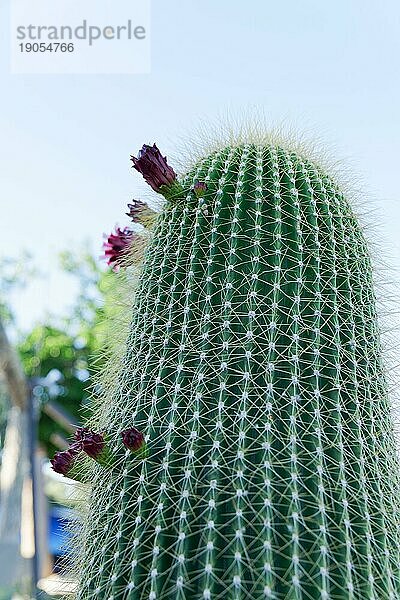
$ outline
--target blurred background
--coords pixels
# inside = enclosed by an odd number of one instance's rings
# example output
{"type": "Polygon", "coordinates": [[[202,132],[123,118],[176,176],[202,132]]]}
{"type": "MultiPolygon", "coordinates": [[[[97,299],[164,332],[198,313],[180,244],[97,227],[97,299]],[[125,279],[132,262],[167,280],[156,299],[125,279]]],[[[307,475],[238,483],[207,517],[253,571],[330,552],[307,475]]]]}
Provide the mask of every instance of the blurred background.
{"type": "Polygon", "coordinates": [[[92,374],[102,366],[103,324],[111,299],[115,275],[101,259],[103,235],[116,225],[127,225],[126,204],[141,193],[129,159],[145,143],[156,143],[173,165],[183,138],[196,144],[199,123],[206,132],[208,123],[262,112],[270,125],[285,124],[318,139],[356,175],[355,185],[365,193],[364,212],[374,208],[372,237],[378,242],[397,281],[400,260],[398,166],[400,151],[399,104],[400,4],[392,0],[379,5],[371,0],[338,0],[334,3],[254,0],[245,3],[233,0],[153,0],[151,32],[152,66],[148,75],[10,75],[8,62],[9,6],[3,2],[0,7],[1,38],[0,153],[1,227],[0,246],[0,599],[58,596],[62,589],[73,594],[73,582],[63,582],[60,573],[69,542],[65,526],[73,515],[77,500],[73,482],[53,473],[48,464],[55,451],[64,449],[70,436],[90,410],[92,374]]]}

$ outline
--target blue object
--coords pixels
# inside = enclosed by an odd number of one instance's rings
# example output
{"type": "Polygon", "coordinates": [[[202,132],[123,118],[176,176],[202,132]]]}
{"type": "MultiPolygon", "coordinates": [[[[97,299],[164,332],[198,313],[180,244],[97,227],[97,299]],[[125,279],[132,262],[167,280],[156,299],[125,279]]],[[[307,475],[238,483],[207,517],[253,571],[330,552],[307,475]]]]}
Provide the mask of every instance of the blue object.
{"type": "Polygon", "coordinates": [[[69,545],[71,534],[68,530],[68,528],[73,516],[73,512],[69,508],[58,506],[51,506],[49,512],[48,541],[48,545],[49,553],[55,556],[62,556],[68,554],[69,550],[69,545]]]}

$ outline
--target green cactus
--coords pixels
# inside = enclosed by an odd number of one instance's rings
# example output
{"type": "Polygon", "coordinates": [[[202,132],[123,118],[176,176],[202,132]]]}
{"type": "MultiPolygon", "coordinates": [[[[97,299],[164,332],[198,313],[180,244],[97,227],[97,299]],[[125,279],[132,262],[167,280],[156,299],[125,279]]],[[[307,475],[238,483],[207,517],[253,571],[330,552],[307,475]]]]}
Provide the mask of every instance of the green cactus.
{"type": "Polygon", "coordinates": [[[79,600],[134,600],[250,600],[273,599],[387,600],[400,598],[399,472],[377,321],[370,258],[362,230],[349,203],[338,186],[315,162],[281,144],[241,143],[217,150],[198,162],[181,180],[174,182],[145,253],[123,364],[112,398],[97,425],[107,433],[117,460],[112,470],[95,465],[89,507],[79,544],[79,600]],[[148,450],[141,457],[121,449],[121,431],[134,426],[144,433],[148,450]],[[206,182],[200,193],[195,193],[195,182],[206,182]]]}

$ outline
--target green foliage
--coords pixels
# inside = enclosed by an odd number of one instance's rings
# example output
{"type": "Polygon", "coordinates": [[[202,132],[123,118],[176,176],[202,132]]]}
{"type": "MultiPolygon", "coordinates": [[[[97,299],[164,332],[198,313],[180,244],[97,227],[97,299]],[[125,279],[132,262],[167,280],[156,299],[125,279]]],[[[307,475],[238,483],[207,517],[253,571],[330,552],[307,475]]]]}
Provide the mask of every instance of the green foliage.
{"type": "MultiPolygon", "coordinates": [[[[78,282],[78,293],[66,315],[49,315],[44,322],[34,325],[30,331],[22,333],[15,330],[15,320],[12,309],[12,294],[23,287],[38,275],[28,255],[24,255],[19,259],[5,258],[0,265],[0,313],[3,320],[13,326],[13,334],[26,376],[33,382],[35,395],[40,408],[39,429],[39,440],[51,458],[71,434],[71,429],[68,424],[78,424],[89,415],[91,377],[101,365],[102,359],[99,355],[99,349],[103,346],[105,331],[105,315],[110,313],[106,299],[112,288],[116,275],[111,271],[100,268],[98,262],[87,250],[75,253],[67,251],[60,254],[60,268],[78,282]],[[54,419],[54,411],[49,413],[46,409],[50,403],[62,416],[61,420],[54,419]]],[[[0,390],[2,394],[0,417],[0,432],[4,427],[7,411],[7,395],[5,390],[0,390]]]]}
{"type": "Polygon", "coordinates": [[[10,294],[14,293],[18,290],[24,288],[29,280],[37,274],[32,264],[32,257],[28,252],[24,252],[18,257],[0,257],[0,317],[3,322],[9,323],[14,321],[14,316],[9,301],[10,294]]]}
{"type": "Polygon", "coordinates": [[[102,359],[98,352],[104,341],[104,315],[106,311],[106,298],[115,279],[115,273],[100,268],[97,262],[89,252],[73,253],[65,250],[60,256],[60,265],[63,271],[76,279],[78,283],[78,294],[67,315],[60,318],[50,317],[47,323],[36,326],[19,345],[19,350],[25,371],[28,377],[40,380],[34,391],[42,408],[39,423],[39,440],[45,446],[50,457],[60,448],[55,442],[57,434],[65,440],[72,432],[45,410],[48,402],[65,414],[66,420],[76,425],[89,416],[92,390],[91,385],[91,376],[101,367],[102,359]]]}
{"type": "Polygon", "coordinates": [[[98,350],[103,344],[104,317],[105,313],[108,309],[105,304],[105,300],[115,280],[115,275],[112,271],[99,268],[99,264],[95,257],[89,253],[75,254],[69,251],[65,251],[60,254],[60,265],[63,271],[74,277],[79,283],[78,295],[69,315],[65,317],[65,323],[69,330],[73,331],[80,336],[81,340],[93,350],[98,350]]]}
{"type": "Polygon", "coordinates": [[[29,333],[19,345],[18,349],[27,377],[41,380],[34,388],[35,394],[41,406],[39,425],[39,441],[46,449],[50,457],[60,448],[55,442],[55,434],[59,434],[63,438],[69,437],[70,432],[45,412],[47,402],[56,402],[58,408],[65,412],[67,421],[71,419],[71,424],[78,425],[85,414],[84,409],[88,402],[88,393],[87,388],[91,355],[95,349],[83,339],[72,335],[68,332],[49,325],[38,325],[29,333]]]}

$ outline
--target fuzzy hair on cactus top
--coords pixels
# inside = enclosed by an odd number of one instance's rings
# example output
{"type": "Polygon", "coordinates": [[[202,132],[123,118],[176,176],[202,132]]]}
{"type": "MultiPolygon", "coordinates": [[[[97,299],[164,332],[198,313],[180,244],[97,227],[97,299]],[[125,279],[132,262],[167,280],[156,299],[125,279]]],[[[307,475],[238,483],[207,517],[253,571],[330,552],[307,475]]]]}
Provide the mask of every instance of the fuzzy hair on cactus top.
{"type": "Polygon", "coordinates": [[[94,461],[88,510],[77,544],[79,600],[396,600],[400,599],[399,468],[377,317],[370,256],[364,235],[351,204],[336,181],[304,152],[267,138],[234,141],[205,154],[179,178],[155,146],[144,146],[134,164],[152,188],[167,197],[146,248],[124,354],[111,397],[96,424],[105,433],[114,456],[113,467],[106,469],[94,461]],[[134,453],[120,441],[129,439],[146,445],[146,452],[134,453]]]}

